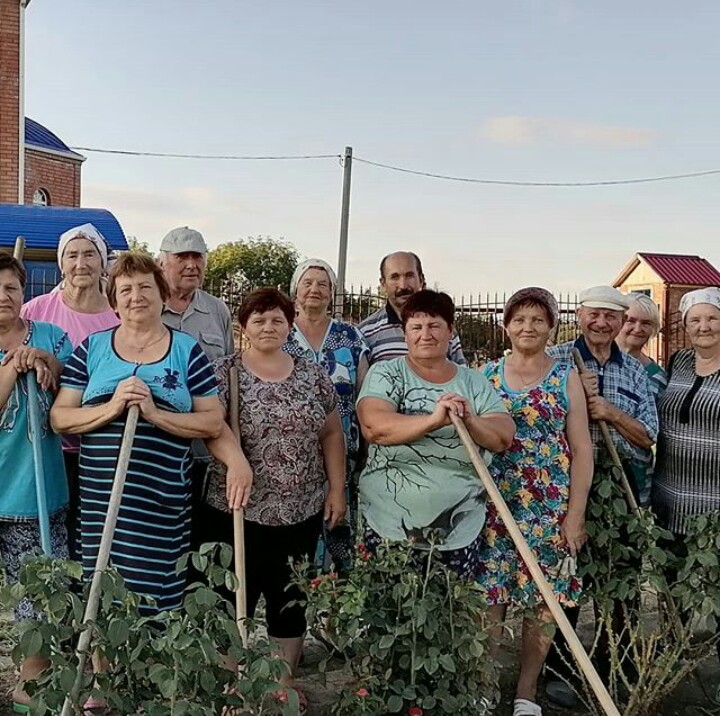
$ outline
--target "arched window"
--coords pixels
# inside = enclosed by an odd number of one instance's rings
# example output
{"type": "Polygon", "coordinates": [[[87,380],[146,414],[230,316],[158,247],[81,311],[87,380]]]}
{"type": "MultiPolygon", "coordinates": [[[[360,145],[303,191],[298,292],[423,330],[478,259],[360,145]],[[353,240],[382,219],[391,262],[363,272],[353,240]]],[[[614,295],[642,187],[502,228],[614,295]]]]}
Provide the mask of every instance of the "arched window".
{"type": "Polygon", "coordinates": [[[37,188],[34,193],[32,201],[33,205],[45,206],[49,206],[51,202],[50,201],[49,193],[45,189],[41,188],[37,188]]]}

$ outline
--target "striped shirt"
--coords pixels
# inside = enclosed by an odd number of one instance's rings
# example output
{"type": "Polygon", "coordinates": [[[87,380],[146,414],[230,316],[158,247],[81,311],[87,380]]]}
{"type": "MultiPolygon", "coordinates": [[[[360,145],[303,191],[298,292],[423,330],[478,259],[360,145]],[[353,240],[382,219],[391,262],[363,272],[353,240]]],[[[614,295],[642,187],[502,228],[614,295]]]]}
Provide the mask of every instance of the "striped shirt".
{"type": "MultiPolygon", "coordinates": [[[[146,614],[180,607],[187,575],[175,571],[176,562],[190,548],[190,484],[188,472],[192,460],[190,440],[163,430],[141,416],[138,421],[111,551],[111,560],[133,592],[155,598],[156,607],[143,603],[141,610],[146,614]]],[[[179,413],[191,413],[194,399],[217,394],[215,375],[204,352],[191,336],[171,329],[171,341],[165,356],[157,361],[139,365],[123,360],[114,349],[115,329],[90,335],[75,351],[66,366],[61,379],[61,387],[82,392],[81,406],[91,406],[108,403],[121,380],[136,376],[147,384],[159,409],[179,413]]],[[[110,497],[125,421],[124,414],[82,435],[80,457],[80,489],[82,520],[82,557],[86,578],[92,574],[97,557],[110,497]]]]}
{"type": "MultiPolygon", "coordinates": [[[[638,360],[628,354],[624,354],[613,341],[610,358],[602,366],[590,351],[582,336],[576,340],[549,347],[547,353],[561,361],[573,364],[572,349],[577,348],[582,356],[588,370],[597,373],[599,394],[612,404],[643,425],[651,439],[655,441],[658,431],[658,418],[654,399],[651,393],[646,370],[638,360]]],[[[633,445],[610,424],[608,425],[613,441],[621,457],[643,465],[647,460],[646,450],[633,445]]],[[[590,430],[593,444],[597,449],[603,445],[599,424],[595,421],[591,421],[590,430]]]]}
{"type": "Polygon", "coordinates": [[[670,362],[668,386],[659,399],[661,428],[652,493],[652,505],[662,526],[675,533],[684,534],[687,530],[687,518],[720,509],[720,370],[708,376],[698,376],[695,371],[695,355],[693,349],[684,349],[675,354],[670,362]]]}
{"type": "MultiPolygon", "coordinates": [[[[385,307],[374,313],[359,324],[359,328],[370,348],[369,363],[374,364],[378,362],[405,356],[408,352],[401,319],[388,302],[385,307]]],[[[453,333],[448,350],[448,359],[459,365],[467,365],[457,333],[453,333]]]]}

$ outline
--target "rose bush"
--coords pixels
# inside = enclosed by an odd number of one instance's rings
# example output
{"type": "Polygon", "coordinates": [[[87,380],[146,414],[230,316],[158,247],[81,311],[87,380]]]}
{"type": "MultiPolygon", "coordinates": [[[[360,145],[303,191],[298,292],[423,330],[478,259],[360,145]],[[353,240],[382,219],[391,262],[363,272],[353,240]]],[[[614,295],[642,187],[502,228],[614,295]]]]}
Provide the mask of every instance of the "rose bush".
{"type": "MultiPolygon", "coordinates": [[[[384,543],[373,553],[362,544],[358,547],[354,568],[345,580],[332,573],[316,578],[308,564],[297,570],[297,582],[307,593],[308,622],[324,632],[339,652],[347,653],[352,681],[338,696],[332,712],[343,715],[370,714],[377,716],[398,713],[414,716],[442,714],[483,714],[496,695],[495,670],[488,651],[488,634],[485,623],[485,602],[478,587],[460,580],[441,563],[436,546],[424,557],[408,543],[384,543]]],[[[319,666],[324,671],[330,658],[319,666]]]]}
{"type": "MultiPolygon", "coordinates": [[[[122,714],[144,713],[148,716],[215,716],[227,708],[236,707],[246,714],[297,714],[297,695],[291,690],[285,703],[274,697],[280,677],[286,672],[287,664],[270,656],[270,644],[255,635],[250,640],[248,649],[243,646],[235,621],[233,608],[211,588],[222,584],[233,590],[237,581],[229,569],[233,555],[228,545],[206,544],[197,552],[182,558],[179,570],[190,559],[195,568],[206,575],[209,584],[197,583],[189,587],[181,609],[149,617],[140,615],[141,597],[127,590],[121,576],[111,568],[103,574],[101,604],[90,649],[107,660],[110,667],[95,676],[87,671],[74,712],[82,714],[82,706],[89,697],[105,700],[111,709],[122,714]],[[239,664],[240,670],[227,668],[229,664],[239,664]]],[[[81,583],[82,568],[78,563],[39,557],[24,564],[18,584],[4,588],[0,597],[4,608],[9,608],[26,597],[47,620],[21,624],[13,656],[16,662],[24,656],[39,655],[50,660],[52,666],[26,688],[33,698],[31,709],[33,714],[59,713],[66,695],[70,692],[78,669],[74,649],[79,632],[85,628],[82,621],[89,585],[81,583]]]]}

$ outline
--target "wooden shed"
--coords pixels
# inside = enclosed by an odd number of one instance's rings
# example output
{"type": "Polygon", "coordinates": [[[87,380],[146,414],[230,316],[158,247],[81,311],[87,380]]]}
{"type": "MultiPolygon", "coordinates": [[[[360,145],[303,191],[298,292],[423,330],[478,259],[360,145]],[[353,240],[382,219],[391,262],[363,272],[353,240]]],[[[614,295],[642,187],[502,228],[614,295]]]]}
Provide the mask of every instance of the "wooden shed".
{"type": "Polygon", "coordinates": [[[680,300],[684,294],[699,287],[712,286],[720,286],[720,272],[704,258],[694,255],[651,253],[642,252],[636,254],[614,281],[613,285],[624,293],[633,292],[646,294],[655,302],[661,313],[663,325],[660,335],[649,343],[647,350],[649,356],[664,365],[669,357],[677,350],[686,346],[687,342],[678,309],[680,300]]]}

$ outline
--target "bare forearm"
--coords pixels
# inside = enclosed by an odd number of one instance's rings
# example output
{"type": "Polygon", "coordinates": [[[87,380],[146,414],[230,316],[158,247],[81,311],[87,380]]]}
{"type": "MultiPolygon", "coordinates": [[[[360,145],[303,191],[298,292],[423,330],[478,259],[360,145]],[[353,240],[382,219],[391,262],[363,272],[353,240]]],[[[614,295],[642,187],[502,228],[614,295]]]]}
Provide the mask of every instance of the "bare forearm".
{"type": "Polygon", "coordinates": [[[227,466],[233,464],[248,464],[247,458],[242,450],[229,426],[224,422],[219,437],[211,438],[205,440],[206,446],[213,457],[227,466]]]}
{"type": "Polygon", "coordinates": [[[501,413],[482,416],[472,415],[465,420],[468,431],[476,444],[492,452],[501,452],[510,447],[515,431],[514,422],[510,416],[501,413]]]}
{"type": "Polygon", "coordinates": [[[186,413],[176,413],[155,408],[150,414],[145,416],[147,420],[160,429],[177,436],[190,439],[211,439],[219,437],[225,424],[220,410],[216,410],[186,413]]]}
{"type": "Polygon", "coordinates": [[[592,446],[577,448],[573,449],[570,471],[570,492],[568,508],[568,512],[576,513],[584,516],[585,514],[588,497],[592,484],[594,465],[592,446]]]}
{"type": "Polygon", "coordinates": [[[109,402],[101,405],[86,407],[66,407],[55,405],[51,408],[50,416],[51,426],[56,433],[67,434],[85,434],[105,425],[118,417],[118,413],[109,402]]]}
{"type": "Polygon", "coordinates": [[[620,434],[633,445],[640,448],[648,449],[653,446],[654,442],[650,437],[644,425],[620,409],[615,408],[612,413],[609,421],[620,434]]]}
{"type": "Polygon", "coordinates": [[[345,441],[342,431],[329,431],[321,437],[321,442],[325,469],[329,484],[331,489],[335,489],[344,490],[345,484],[345,471],[346,467],[345,456],[345,441]]]}
{"type": "Polygon", "coordinates": [[[383,445],[396,445],[412,443],[421,439],[438,427],[435,423],[435,417],[431,415],[404,415],[396,413],[375,413],[366,416],[362,423],[362,434],[368,442],[383,445]]]}

